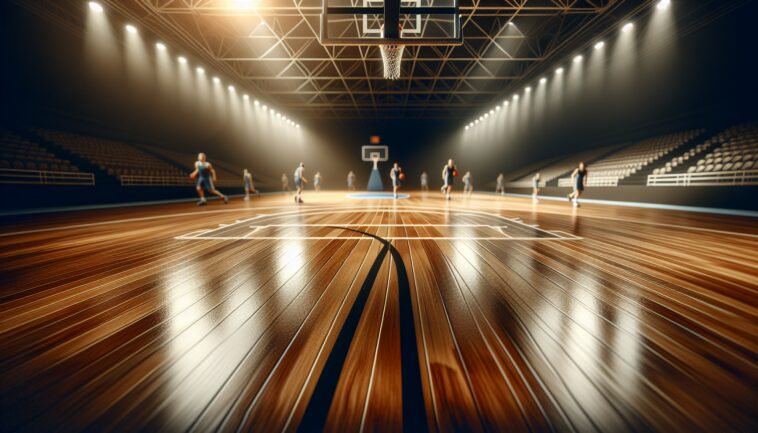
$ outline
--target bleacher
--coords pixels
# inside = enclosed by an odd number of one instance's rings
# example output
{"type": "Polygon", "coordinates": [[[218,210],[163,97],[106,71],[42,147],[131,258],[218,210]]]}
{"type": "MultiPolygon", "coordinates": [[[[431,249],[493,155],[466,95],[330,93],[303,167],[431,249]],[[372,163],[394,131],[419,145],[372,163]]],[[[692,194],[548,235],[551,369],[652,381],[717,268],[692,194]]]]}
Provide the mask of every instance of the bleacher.
{"type": "Polygon", "coordinates": [[[562,158],[528,174],[508,183],[508,187],[532,187],[532,179],[535,173],[540,173],[541,186],[545,186],[550,182],[571,171],[576,167],[579,161],[585,161],[590,162],[619,148],[619,145],[598,148],[574,154],[568,157],[562,158]]]}
{"type": "Polygon", "coordinates": [[[78,167],[67,160],[59,157],[40,145],[24,137],[8,131],[2,130],[0,134],[0,183],[7,184],[72,185],[94,185],[94,175],[90,173],[81,173],[78,167]]]}
{"type": "MultiPolygon", "coordinates": [[[[238,187],[243,184],[242,177],[243,169],[236,167],[229,163],[212,157],[212,155],[208,155],[208,159],[212,164],[216,171],[217,177],[216,185],[221,186],[227,186],[238,187]]],[[[188,172],[194,170],[194,164],[197,159],[197,154],[160,148],[151,147],[150,151],[172,161],[181,167],[185,167],[188,172]]],[[[254,176],[254,182],[258,183],[261,180],[254,176]]]]}
{"type": "Polygon", "coordinates": [[[38,129],[36,132],[47,140],[60,146],[87,160],[109,174],[120,179],[123,185],[150,184],[149,179],[162,179],[166,185],[188,183],[186,179],[187,173],[179,168],[166,162],[154,157],[132,145],[121,142],[66,132],[38,129]]]}
{"type": "Polygon", "coordinates": [[[691,151],[682,156],[682,160],[677,162],[694,161],[698,155],[704,154],[695,164],[687,164],[686,171],[673,172],[673,167],[668,165],[658,170],[648,177],[647,185],[652,186],[688,185],[711,186],[736,185],[758,185],[758,124],[753,123],[734,126],[720,133],[697,147],[695,152],[691,151]]]}
{"type": "MultiPolygon", "coordinates": [[[[631,145],[598,160],[588,164],[589,174],[587,181],[587,186],[617,186],[618,182],[634,174],[667,155],[704,132],[701,128],[682,132],[669,134],[646,139],[631,145]]],[[[571,186],[571,177],[564,177],[559,180],[558,186],[571,186]]]]}

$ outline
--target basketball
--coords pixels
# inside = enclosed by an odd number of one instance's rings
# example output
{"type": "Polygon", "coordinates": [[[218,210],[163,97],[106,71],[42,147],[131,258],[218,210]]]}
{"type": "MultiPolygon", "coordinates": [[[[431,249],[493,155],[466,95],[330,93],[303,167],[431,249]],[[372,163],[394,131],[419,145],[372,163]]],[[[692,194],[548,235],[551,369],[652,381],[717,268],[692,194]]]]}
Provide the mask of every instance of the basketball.
{"type": "Polygon", "coordinates": [[[405,175],[404,173],[400,173],[399,176],[399,180],[405,180],[405,175]]]}
{"type": "Polygon", "coordinates": [[[197,173],[192,173],[189,175],[190,179],[195,180],[197,176],[197,173]]]}
{"type": "Polygon", "coordinates": [[[459,174],[457,170],[454,170],[453,172],[453,176],[456,177],[458,177],[459,174]]]}

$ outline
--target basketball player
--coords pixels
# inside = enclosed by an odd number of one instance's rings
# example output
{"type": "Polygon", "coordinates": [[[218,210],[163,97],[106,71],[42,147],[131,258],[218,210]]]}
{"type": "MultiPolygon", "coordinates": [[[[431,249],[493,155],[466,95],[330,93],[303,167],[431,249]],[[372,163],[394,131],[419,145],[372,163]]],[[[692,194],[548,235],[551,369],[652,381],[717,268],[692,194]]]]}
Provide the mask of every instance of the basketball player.
{"type": "Polygon", "coordinates": [[[314,188],[317,192],[321,190],[321,180],[322,180],[320,172],[317,172],[314,176],[314,188]]]}
{"type": "Polygon", "coordinates": [[[250,172],[245,168],[243,172],[243,177],[245,192],[245,196],[244,200],[249,201],[251,192],[258,194],[254,187],[253,178],[250,172]]]}
{"type": "Polygon", "coordinates": [[[294,180],[296,189],[295,202],[298,203],[303,203],[301,197],[304,183],[308,183],[307,179],[304,176],[304,163],[301,162],[296,169],[294,173],[294,180]]]}
{"type": "Polygon", "coordinates": [[[499,193],[502,195],[506,194],[505,193],[504,180],[504,176],[501,172],[497,177],[496,182],[496,194],[499,193]]]}
{"type": "Polygon", "coordinates": [[[447,164],[443,166],[442,172],[442,176],[444,183],[441,192],[445,195],[447,200],[451,200],[451,193],[453,186],[454,182],[454,178],[457,172],[453,159],[449,159],[447,164]]]}
{"type": "Polygon", "coordinates": [[[402,171],[397,162],[395,162],[390,172],[390,177],[392,181],[393,189],[393,196],[396,200],[398,197],[397,191],[401,185],[401,179],[400,179],[402,171]]]}
{"type": "Polygon", "coordinates": [[[587,175],[588,177],[588,171],[584,162],[583,161],[579,163],[579,166],[573,172],[571,176],[573,182],[574,189],[572,193],[568,195],[568,200],[573,203],[574,207],[579,207],[579,203],[578,200],[582,193],[586,185],[587,175]]]}
{"type": "Polygon", "coordinates": [[[356,177],[352,170],[348,174],[347,178],[347,182],[348,190],[350,191],[354,191],[355,189],[355,177],[356,177]]]}
{"type": "Polygon", "coordinates": [[[198,206],[208,205],[205,196],[205,191],[211,192],[213,194],[218,196],[223,199],[225,204],[228,203],[228,197],[215,189],[213,182],[215,182],[217,178],[216,172],[211,163],[206,161],[206,156],[203,152],[198,154],[198,159],[195,163],[195,170],[190,175],[191,179],[196,179],[196,189],[200,199],[197,203],[198,206]]]}
{"type": "Polygon", "coordinates": [[[284,173],[283,173],[281,178],[282,186],[282,190],[285,191],[289,192],[291,191],[290,188],[288,178],[286,174],[284,173]]]}
{"type": "Polygon", "coordinates": [[[427,192],[429,188],[428,187],[428,176],[426,172],[422,172],[420,179],[421,187],[422,191],[427,192]]]}
{"type": "Polygon", "coordinates": [[[538,200],[538,196],[540,189],[540,173],[536,173],[533,178],[532,180],[533,188],[533,192],[532,196],[533,200],[538,200]]]}
{"type": "Polygon", "coordinates": [[[471,195],[473,192],[472,177],[470,171],[467,171],[465,175],[463,176],[462,180],[464,183],[464,195],[471,195]]]}

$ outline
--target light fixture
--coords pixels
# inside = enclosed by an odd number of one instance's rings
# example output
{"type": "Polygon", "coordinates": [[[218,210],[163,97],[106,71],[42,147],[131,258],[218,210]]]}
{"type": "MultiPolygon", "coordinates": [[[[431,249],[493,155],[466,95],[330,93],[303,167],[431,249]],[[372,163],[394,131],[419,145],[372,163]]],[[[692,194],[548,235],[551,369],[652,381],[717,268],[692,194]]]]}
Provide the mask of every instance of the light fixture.
{"type": "Polygon", "coordinates": [[[127,24],[125,27],[128,33],[134,34],[137,33],[137,28],[130,24],[127,24]]]}
{"type": "Polygon", "coordinates": [[[633,23],[629,22],[630,23],[626,23],[622,28],[622,30],[625,34],[626,33],[633,29],[634,25],[633,23]]]}
{"type": "Polygon", "coordinates": [[[495,109],[497,110],[495,111],[499,111],[501,109],[499,105],[497,105],[495,109]]]}
{"type": "Polygon", "coordinates": [[[481,121],[478,119],[476,121],[475,119],[475,124],[477,124],[481,121]]]}
{"type": "Polygon", "coordinates": [[[220,81],[219,77],[215,76],[213,78],[213,82],[216,84],[220,83],[220,81]]]}
{"type": "Polygon", "coordinates": [[[594,49],[598,50],[604,47],[605,44],[604,41],[599,41],[594,45],[594,49]]]}
{"type": "Polygon", "coordinates": [[[229,85],[228,88],[228,89],[230,92],[234,92],[235,91],[235,87],[233,85],[229,85]]]}
{"type": "Polygon", "coordinates": [[[205,72],[204,68],[202,67],[197,67],[196,70],[197,73],[200,74],[204,74],[205,72]]]}
{"type": "Polygon", "coordinates": [[[489,113],[490,114],[494,114],[494,110],[490,110],[489,113]]]}
{"type": "Polygon", "coordinates": [[[489,113],[485,113],[484,116],[484,118],[488,118],[489,117],[489,113]]]}
{"type": "Polygon", "coordinates": [[[527,93],[530,93],[532,89],[531,86],[527,86],[525,89],[526,94],[527,93]]]}
{"type": "Polygon", "coordinates": [[[504,106],[509,106],[510,102],[511,101],[505,101],[504,104],[504,106]]]}
{"type": "Polygon", "coordinates": [[[470,127],[468,126],[470,125],[466,125],[465,128],[465,130],[469,130],[470,127]]]}
{"type": "Polygon", "coordinates": [[[670,0],[660,0],[657,5],[657,9],[662,10],[666,10],[670,5],[670,0]]]}
{"type": "Polygon", "coordinates": [[[519,95],[517,94],[513,96],[514,101],[515,100],[519,100],[519,95]]]}
{"type": "Polygon", "coordinates": [[[165,51],[166,49],[166,45],[160,42],[157,42],[156,44],[156,48],[161,51],[165,51]]]}
{"type": "Polygon", "coordinates": [[[90,10],[94,12],[100,13],[103,12],[103,8],[102,5],[96,2],[92,1],[91,0],[88,4],[90,10]]]}
{"type": "Polygon", "coordinates": [[[255,106],[259,106],[259,104],[260,104],[258,100],[256,100],[258,99],[254,100],[254,104],[255,106]]]}
{"type": "Polygon", "coordinates": [[[264,112],[268,110],[266,109],[268,109],[266,105],[264,105],[266,104],[262,105],[262,109],[264,112]]]}
{"type": "Polygon", "coordinates": [[[577,55],[573,58],[573,62],[576,63],[582,62],[583,58],[583,56],[581,55],[577,55]]]}
{"type": "Polygon", "coordinates": [[[540,78],[539,82],[541,83],[539,84],[543,84],[546,83],[547,79],[546,77],[542,77],[543,78],[540,78]]]}
{"type": "Polygon", "coordinates": [[[555,72],[559,75],[563,73],[564,71],[565,70],[561,67],[557,68],[555,72]]]}
{"type": "Polygon", "coordinates": [[[298,128],[299,130],[300,126],[299,123],[298,125],[297,123],[296,128],[298,128]]]}
{"type": "Polygon", "coordinates": [[[480,122],[482,120],[484,120],[484,116],[480,116],[479,118],[480,122]]]}
{"type": "Polygon", "coordinates": [[[244,94],[243,97],[243,99],[247,101],[249,100],[249,96],[248,94],[244,94]]]}
{"type": "Polygon", "coordinates": [[[184,64],[188,63],[187,62],[187,59],[185,57],[182,56],[178,57],[178,59],[179,63],[184,64]]]}

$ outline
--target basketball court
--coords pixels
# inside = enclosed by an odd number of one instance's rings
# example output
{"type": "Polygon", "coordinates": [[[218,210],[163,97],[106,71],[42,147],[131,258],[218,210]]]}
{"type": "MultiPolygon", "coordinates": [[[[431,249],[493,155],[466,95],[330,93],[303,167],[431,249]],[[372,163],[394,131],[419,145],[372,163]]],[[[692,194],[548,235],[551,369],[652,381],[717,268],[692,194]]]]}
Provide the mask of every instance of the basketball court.
{"type": "Polygon", "coordinates": [[[51,429],[48,421],[67,413],[68,424],[55,426],[56,431],[360,431],[641,431],[745,430],[751,423],[753,389],[742,378],[753,375],[754,330],[751,291],[758,231],[750,218],[586,204],[579,212],[561,202],[533,204],[531,200],[482,195],[445,201],[439,193],[412,193],[407,200],[347,200],[343,191],[305,195],[309,202],[295,209],[286,194],[227,206],[214,201],[200,213],[181,204],[64,213],[5,224],[2,279],[25,282],[3,295],[2,352],[14,354],[3,358],[3,386],[14,396],[3,404],[30,431],[51,429]]]}

